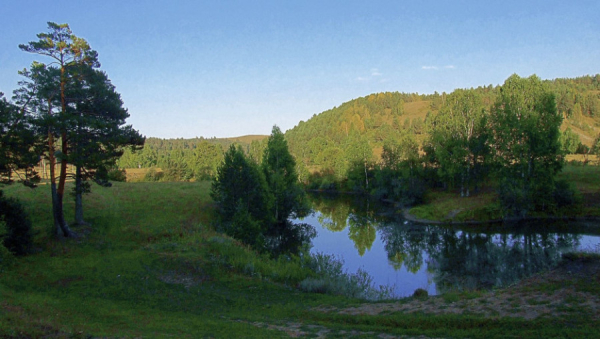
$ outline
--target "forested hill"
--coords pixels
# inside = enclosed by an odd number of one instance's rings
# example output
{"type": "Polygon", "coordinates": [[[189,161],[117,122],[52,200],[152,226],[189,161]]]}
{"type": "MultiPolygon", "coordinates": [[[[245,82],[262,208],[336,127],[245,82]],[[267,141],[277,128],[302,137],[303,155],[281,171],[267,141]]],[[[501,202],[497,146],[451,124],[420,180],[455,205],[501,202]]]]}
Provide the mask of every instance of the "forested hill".
{"type": "MultiPolygon", "coordinates": [[[[374,159],[378,157],[386,140],[402,140],[420,147],[427,138],[428,122],[438,111],[448,93],[437,93],[426,95],[391,92],[384,92],[355,99],[314,116],[306,122],[302,121],[292,129],[286,132],[286,136],[292,153],[311,169],[344,167],[342,163],[352,158],[361,144],[367,144],[372,149],[374,159]]],[[[545,80],[555,92],[558,110],[565,117],[561,130],[570,129],[570,133],[577,136],[582,144],[590,146],[600,131],[600,75],[566,79],[545,80]]],[[[475,89],[483,98],[484,104],[491,108],[500,86],[481,86],[475,89]]]]}

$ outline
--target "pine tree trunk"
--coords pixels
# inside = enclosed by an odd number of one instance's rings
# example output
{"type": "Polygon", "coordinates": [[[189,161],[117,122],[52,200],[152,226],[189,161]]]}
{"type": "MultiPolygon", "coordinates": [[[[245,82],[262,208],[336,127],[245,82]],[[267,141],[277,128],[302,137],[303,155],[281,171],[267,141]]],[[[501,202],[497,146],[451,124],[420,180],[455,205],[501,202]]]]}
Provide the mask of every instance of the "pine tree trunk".
{"type": "Polygon", "coordinates": [[[78,225],[85,225],[86,223],[83,216],[83,204],[82,199],[83,191],[82,184],[81,167],[77,165],[76,169],[75,186],[76,184],[75,191],[75,223],[78,225]]]}
{"type": "Polygon", "coordinates": [[[75,237],[76,235],[69,227],[64,217],[64,210],[63,206],[65,187],[67,172],[67,162],[66,157],[68,153],[68,150],[66,138],[66,134],[64,131],[62,134],[62,147],[63,159],[61,160],[60,173],[58,187],[56,191],[56,206],[55,211],[56,215],[55,218],[62,233],[66,237],[75,237]]]}

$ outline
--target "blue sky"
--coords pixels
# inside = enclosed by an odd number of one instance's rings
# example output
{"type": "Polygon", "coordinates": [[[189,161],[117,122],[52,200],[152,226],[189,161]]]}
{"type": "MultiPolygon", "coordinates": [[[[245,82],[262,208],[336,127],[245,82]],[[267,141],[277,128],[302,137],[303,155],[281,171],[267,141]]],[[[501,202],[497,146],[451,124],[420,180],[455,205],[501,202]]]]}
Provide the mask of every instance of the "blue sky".
{"type": "Polygon", "coordinates": [[[68,23],[75,34],[86,39],[99,54],[100,62],[121,95],[131,115],[127,121],[147,137],[226,137],[254,134],[269,134],[274,123],[286,130],[318,113],[355,98],[382,91],[430,93],[500,83],[513,73],[525,76],[536,74],[544,79],[600,73],[600,1],[497,1],[495,5],[482,1],[292,1],[131,1],[48,1],[6,0],[2,6],[3,27],[0,39],[0,90],[8,96],[17,87],[18,71],[43,58],[20,51],[17,46],[36,39],[36,34],[47,30],[46,22],[68,23]]]}

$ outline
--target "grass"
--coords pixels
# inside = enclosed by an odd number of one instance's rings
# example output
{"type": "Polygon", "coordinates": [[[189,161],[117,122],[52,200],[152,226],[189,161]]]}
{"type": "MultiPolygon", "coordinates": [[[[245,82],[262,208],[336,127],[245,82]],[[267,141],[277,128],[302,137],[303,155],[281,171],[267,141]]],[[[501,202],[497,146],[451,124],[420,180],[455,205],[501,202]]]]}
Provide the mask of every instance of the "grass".
{"type": "Polygon", "coordinates": [[[411,214],[420,219],[443,221],[455,221],[460,222],[474,220],[490,220],[497,219],[501,217],[499,206],[495,202],[496,197],[494,193],[488,192],[478,194],[467,197],[459,197],[457,192],[437,191],[431,191],[426,194],[425,200],[428,202],[426,204],[414,207],[410,211],[411,214]]]}
{"type": "MultiPolygon", "coordinates": [[[[287,337],[293,323],[308,336],[315,336],[324,328],[331,337],[345,337],[352,331],[359,337],[372,337],[379,333],[398,335],[424,335],[434,337],[589,337],[595,335],[598,322],[578,313],[576,317],[528,321],[507,318],[489,319],[478,316],[407,314],[398,312],[377,316],[346,315],[315,310],[318,306],[338,309],[361,304],[360,300],[324,294],[302,292],[297,287],[300,282],[314,275],[298,257],[273,259],[255,252],[236,241],[215,232],[211,226],[212,212],[209,183],[143,183],[117,183],[111,188],[93,187],[93,193],[84,197],[86,218],[90,225],[75,228],[82,238],[58,241],[52,238],[49,187],[42,186],[34,190],[18,185],[4,187],[6,195],[19,197],[31,217],[35,232],[35,253],[17,259],[16,264],[0,272],[0,337],[16,338],[59,337],[172,337],[185,338],[208,337],[245,337],[268,338],[287,337]]],[[[65,208],[68,220],[73,220],[73,203],[67,200],[65,208]]],[[[472,294],[453,294],[446,298],[472,299],[472,294]]],[[[598,292],[598,288],[582,282],[582,289],[598,292]]]]}

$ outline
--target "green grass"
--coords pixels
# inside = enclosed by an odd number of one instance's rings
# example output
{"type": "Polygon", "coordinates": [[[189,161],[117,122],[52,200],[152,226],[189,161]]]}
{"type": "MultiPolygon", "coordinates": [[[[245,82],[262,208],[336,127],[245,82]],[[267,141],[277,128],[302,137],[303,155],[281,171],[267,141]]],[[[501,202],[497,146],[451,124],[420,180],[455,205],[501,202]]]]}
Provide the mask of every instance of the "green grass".
{"type": "MultiPolygon", "coordinates": [[[[378,333],[440,337],[591,337],[599,324],[582,313],[575,318],[528,321],[516,319],[487,319],[475,316],[454,316],[414,315],[397,312],[379,316],[354,316],[314,310],[320,306],[339,308],[357,305],[363,301],[336,296],[301,292],[296,286],[304,279],[313,275],[297,257],[270,259],[213,230],[209,182],[191,183],[117,183],[111,188],[93,187],[93,193],[84,197],[86,219],[92,225],[74,228],[82,238],[57,241],[51,236],[52,222],[50,211],[49,187],[43,186],[33,190],[17,185],[4,188],[6,195],[20,198],[31,217],[35,232],[35,254],[16,259],[16,264],[0,271],[0,337],[135,337],[154,338],[171,337],[184,338],[213,337],[220,338],[243,337],[269,338],[288,337],[284,329],[298,322],[309,337],[325,328],[330,337],[345,337],[348,331],[358,331],[357,337],[371,337],[378,333]]],[[[73,220],[73,203],[66,199],[67,220],[73,220]]],[[[464,299],[479,296],[477,292],[447,297],[464,299]]],[[[597,287],[582,285],[582,289],[597,292],[597,287]]]]}
{"type": "Polygon", "coordinates": [[[460,197],[457,192],[435,191],[429,191],[426,196],[427,203],[423,205],[414,207],[410,211],[411,214],[420,219],[443,221],[454,221],[458,222],[467,221],[479,221],[492,220],[501,218],[500,208],[495,201],[496,197],[494,193],[489,192],[476,194],[469,197],[460,197]]]}
{"type": "Polygon", "coordinates": [[[598,192],[600,189],[600,166],[592,165],[572,165],[570,164],[563,167],[563,172],[558,176],[565,179],[569,182],[573,183],[578,190],[585,192],[598,192]]]}

